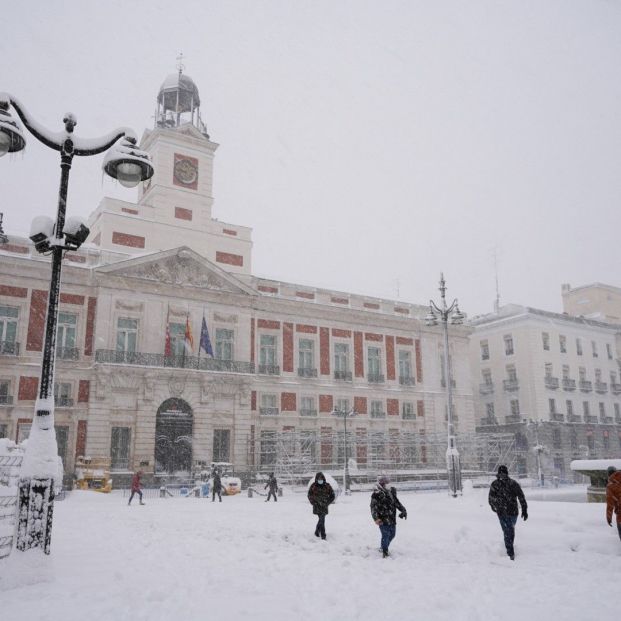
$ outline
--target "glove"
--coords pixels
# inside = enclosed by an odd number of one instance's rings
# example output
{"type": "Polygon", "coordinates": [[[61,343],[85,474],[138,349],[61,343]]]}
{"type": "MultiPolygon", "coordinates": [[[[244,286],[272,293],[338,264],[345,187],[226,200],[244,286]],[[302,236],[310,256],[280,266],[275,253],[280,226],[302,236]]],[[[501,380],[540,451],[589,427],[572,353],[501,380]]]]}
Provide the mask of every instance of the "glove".
{"type": "Polygon", "coordinates": [[[407,519],[407,512],[405,511],[402,512],[398,514],[400,515],[398,517],[401,519],[407,519]]]}
{"type": "Polygon", "coordinates": [[[525,522],[528,518],[528,515],[526,511],[522,511],[522,517],[525,522]]]}

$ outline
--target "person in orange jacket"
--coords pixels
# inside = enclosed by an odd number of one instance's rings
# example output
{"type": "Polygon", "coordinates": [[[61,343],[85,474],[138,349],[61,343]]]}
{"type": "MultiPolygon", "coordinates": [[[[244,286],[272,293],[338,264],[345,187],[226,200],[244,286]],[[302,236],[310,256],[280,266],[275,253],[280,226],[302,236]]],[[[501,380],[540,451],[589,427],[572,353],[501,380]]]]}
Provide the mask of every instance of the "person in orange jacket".
{"type": "Polygon", "coordinates": [[[612,465],[608,469],[608,483],[606,489],[606,517],[608,525],[612,527],[612,522],[613,512],[616,514],[617,529],[621,540],[621,471],[616,470],[612,465]]]}

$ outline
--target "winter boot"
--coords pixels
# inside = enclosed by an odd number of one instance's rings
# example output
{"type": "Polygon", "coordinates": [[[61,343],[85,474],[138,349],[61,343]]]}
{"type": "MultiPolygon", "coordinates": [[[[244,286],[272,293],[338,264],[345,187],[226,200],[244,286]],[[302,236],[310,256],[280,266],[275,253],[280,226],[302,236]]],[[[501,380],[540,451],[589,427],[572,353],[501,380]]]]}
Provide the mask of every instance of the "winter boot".
{"type": "Polygon", "coordinates": [[[141,499],[139,503],[140,505],[144,505],[147,503],[144,503],[141,499]]]}
{"type": "Polygon", "coordinates": [[[389,553],[388,549],[382,549],[383,557],[384,558],[385,558],[389,557],[389,553]]]}

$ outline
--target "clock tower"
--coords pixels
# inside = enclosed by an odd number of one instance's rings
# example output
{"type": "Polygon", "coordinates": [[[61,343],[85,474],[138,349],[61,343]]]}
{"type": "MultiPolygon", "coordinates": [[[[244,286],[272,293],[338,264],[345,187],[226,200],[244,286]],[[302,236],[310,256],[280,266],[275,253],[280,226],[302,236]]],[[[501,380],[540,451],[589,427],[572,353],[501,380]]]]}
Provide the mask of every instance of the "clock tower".
{"type": "Polygon", "coordinates": [[[137,205],[106,197],[89,219],[90,234],[89,241],[101,247],[121,252],[138,252],[163,250],[187,246],[231,272],[251,274],[251,228],[225,223],[212,217],[213,195],[213,162],[218,145],[211,140],[201,116],[199,91],[193,80],[183,73],[183,66],[179,65],[178,72],[167,76],[158,92],[154,127],[144,132],[140,147],[150,154],[155,170],[153,177],[140,188],[137,205]]]}

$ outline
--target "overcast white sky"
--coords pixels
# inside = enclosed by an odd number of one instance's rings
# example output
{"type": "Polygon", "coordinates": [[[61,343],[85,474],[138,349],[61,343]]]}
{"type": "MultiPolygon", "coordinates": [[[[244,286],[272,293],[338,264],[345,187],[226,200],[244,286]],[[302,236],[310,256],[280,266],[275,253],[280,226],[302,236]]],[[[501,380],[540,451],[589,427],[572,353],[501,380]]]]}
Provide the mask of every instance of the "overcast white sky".
{"type": "MultiPolygon", "coordinates": [[[[4,5],[0,57],[0,89],[14,93],[49,129],[60,129],[63,112],[75,112],[80,136],[100,135],[124,124],[139,132],[152,125],[157,90],[183,50],[187,72],[200,88],[203,116],[213,140],[221,145],[216,156],[214,217],[254,228],[253,272],[260,276],[390,298],[422,303],[436,297],[439,272],[444,270],[449,289],[469,314],[491,311],[495,294],[492,249],[497,247],[501,300],[561,311],[560,285],[601,281],[621,286],[621,2],[614,0],[295,1],[163,1],[49,2],[43,0],[4,5]]],[[[0,160],[0,205],[7,232],[26,233],[35,214],[54,215],[59,177],[58,155],[30,138],[26,154],[0,160]]],[[[105,194],[129,199],[134,195],[101,178],[101,157],[76,158],[71,175],[68,214],[87,216],[105,194]]]]}

